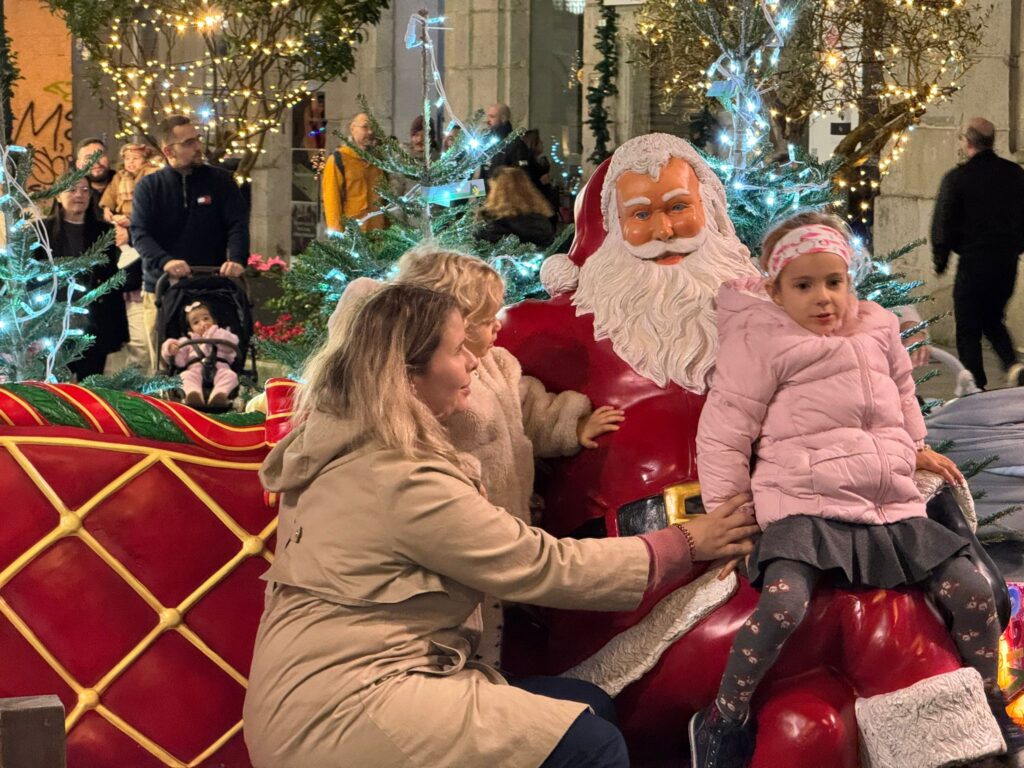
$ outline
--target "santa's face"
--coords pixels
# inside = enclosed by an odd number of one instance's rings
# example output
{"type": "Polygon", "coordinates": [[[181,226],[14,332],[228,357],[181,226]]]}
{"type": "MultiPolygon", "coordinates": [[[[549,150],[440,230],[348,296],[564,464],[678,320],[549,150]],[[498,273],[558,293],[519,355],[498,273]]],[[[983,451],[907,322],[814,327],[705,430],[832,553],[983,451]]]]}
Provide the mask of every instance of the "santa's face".
{"type": "Polygon", "coordinates": [[[627,249],[634,257],[663,266],[671,266],[677,264],[698,247],[701,234],[705,225],[705,213],[700,194],[700,182],[690,165],[683,158],[673,157],[662,169],[657,181],[647,174],[626,171],[616,181],[617,212],[623,239],[627,249]]]}
{"type": "Polygon", "coordinates": [[[593,313],[595,339],[610,339],[615,352],[638,373],[661,386],[672,382],[694,393],[704,393],[717,350],[717,329],[714,299],[721,284],[729,279],[759,275],[745,248],[732,231],[721,232],[713,217],[713,203],[703,200],[697,175],[687,160],[672,155],[660,169],[657,180],[646,173],[651,163],[636,162],[636,170],[627,170],[609,183],[614,185],[606,220],[607,238],[581,265],[573,302],[579,313],[593,313]]]}

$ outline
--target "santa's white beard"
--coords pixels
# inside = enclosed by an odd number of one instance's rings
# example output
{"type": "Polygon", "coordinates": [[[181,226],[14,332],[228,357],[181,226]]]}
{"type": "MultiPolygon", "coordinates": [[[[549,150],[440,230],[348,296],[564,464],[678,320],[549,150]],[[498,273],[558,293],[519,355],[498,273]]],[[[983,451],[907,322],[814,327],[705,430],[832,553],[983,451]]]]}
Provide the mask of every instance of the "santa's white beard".
{"type": "Polygon", "coordinates": [[[733,237],[724,237],[707,225],[703,242],[694,250],[694,237],[678,250],[662,246],[661,251],[690,252],[680,264],[659,265],[629,253],[632,249],[650,257],[657,254],[628,246],[613,218],[612,230],[598,250],[588,257],[580,269],[578,286],[573,301],[579,315],[593,313],[596,339],[610,338],[615,352],[639,374],[664,387],[669,381],[700,395],[706,390],[708,375],[714,365],[718,346],[716,316],[713,302],[722,283],[733,278],[757,275],[758,271],[746,254],[746,249],[733,237]]]}

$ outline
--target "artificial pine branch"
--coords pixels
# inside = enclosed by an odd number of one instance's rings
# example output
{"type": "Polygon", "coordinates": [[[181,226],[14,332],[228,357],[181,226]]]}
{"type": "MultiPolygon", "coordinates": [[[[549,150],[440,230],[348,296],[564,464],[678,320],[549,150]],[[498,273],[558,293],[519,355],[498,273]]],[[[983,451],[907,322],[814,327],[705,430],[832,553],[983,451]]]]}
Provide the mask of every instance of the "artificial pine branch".
{"type": "Polygon", "coordinates": [[[179,376],[166,376],[162,375],[148,376],[135,365],[130,365],[110,376],[100,375],[89,376],[81,383],[90,388],[99,388],[124,392],[135,392],[147,395],[155,395],[159,393],[181,387],[181,381],[179,376]]]}

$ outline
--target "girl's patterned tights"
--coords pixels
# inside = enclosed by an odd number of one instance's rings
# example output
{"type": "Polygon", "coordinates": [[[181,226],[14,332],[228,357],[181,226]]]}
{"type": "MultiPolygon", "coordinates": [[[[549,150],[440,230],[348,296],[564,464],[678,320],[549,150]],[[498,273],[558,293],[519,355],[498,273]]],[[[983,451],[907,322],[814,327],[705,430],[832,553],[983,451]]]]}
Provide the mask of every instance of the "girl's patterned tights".
{"type": "MultiPolygon", "coordinates": [[[[758,606],[736,634],[716,701],[721,712],[730,719],[745,720],[749,711],[750,701],[758,685],[777,659],[786,641],[803,620],[815,586],[822,574],[815,567],[798,561],[774,560],[767,564],[758,606]]],[[[990,693],[996,692],[999,626],[989,585],[966,556],[956,556],[937,566],[929,580],[921,584],[951,622],[951,634],[965,664],[977,669],[990,693]]]]}

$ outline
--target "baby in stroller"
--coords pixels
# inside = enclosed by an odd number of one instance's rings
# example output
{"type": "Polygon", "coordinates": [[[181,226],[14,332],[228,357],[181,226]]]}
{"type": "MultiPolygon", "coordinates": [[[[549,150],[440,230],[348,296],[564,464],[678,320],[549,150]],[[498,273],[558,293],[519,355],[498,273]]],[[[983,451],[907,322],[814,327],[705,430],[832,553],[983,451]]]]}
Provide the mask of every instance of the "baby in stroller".
{"type": "Polygon", "coordinates": [[[208,306],[199,300],[184,306],[185,320],[189,329],[187,336],[166,339],[161,348],[161,355],[164,361],[179,371],[185,396],[185,403],[191,406],[204,406],[203,389],[203,376],[204,362],[212,356],[216,362],[211,391],[205,405],[219,408],[227,406],[232,391],[238,386],[239,380],[237,373],[230,367],[237,354],[239,338],[231,330],[217,326],[208,306]],[[193,342],[216,339],[231,342],[228,344],[197,344],[193,342]]]}

